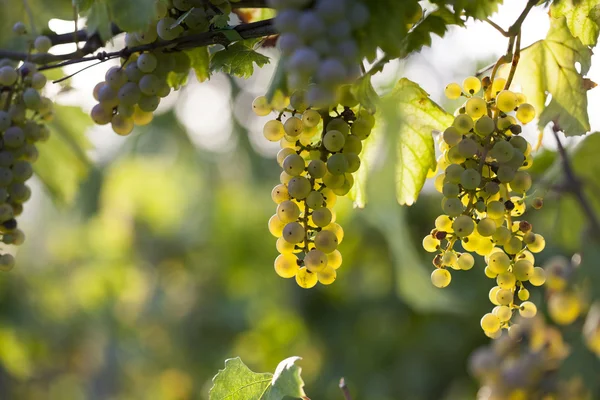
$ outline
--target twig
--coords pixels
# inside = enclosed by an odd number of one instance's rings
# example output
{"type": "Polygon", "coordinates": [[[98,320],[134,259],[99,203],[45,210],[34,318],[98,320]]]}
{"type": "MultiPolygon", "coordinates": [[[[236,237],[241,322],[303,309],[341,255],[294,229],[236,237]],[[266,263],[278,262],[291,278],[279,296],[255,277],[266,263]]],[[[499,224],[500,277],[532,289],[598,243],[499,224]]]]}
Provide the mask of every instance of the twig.
{"type": "Polygon", "coordinates": [[[521,37],[521,33],[520,30],[517,36],[514,52],[514,55],[512,59],[511,69],[510,70],[504,89],[507,90],[509,89],[513,79],[516,72],[517,66],[520,59],[520,51],[521,37]]]}
{"type": "Polygon", "coordinates": [[[484,21],[486,22],[502,34],[503,36],[508,37],[511,35],[497,24],[490,19],[489,18],[485,18],[484,21]]]}
{"type": "Polygon", "coordinates": [[[32,11],[27,0],[23,0],[23,5],[27,14],[30,23],[31,31],[34,35],[37,35],[37,31],[34,20],[32,11]]]}
{"type": "Polygon", "coordinates": [[[555,121],[552,130],[554,136],[557,144],[559,154],[561,158],[564,173],[567,181],[564,186],[565,190],[571,193],[576,198],[588,220],[593,233],[596,237],[600,238],[600,222],[592,206],[583,191],[583,186],[573,169],[570,158],[564,148],[558,134],[560,128],[555,121]]]}
{"type": "Polygon", "coordinates": [[[342,392],[344,396],[345,400],[352,400],[352,398],[350,394],[350,392],[347,386],[344,378],[342,377],[339,382],[339,387],[342,392]]]}

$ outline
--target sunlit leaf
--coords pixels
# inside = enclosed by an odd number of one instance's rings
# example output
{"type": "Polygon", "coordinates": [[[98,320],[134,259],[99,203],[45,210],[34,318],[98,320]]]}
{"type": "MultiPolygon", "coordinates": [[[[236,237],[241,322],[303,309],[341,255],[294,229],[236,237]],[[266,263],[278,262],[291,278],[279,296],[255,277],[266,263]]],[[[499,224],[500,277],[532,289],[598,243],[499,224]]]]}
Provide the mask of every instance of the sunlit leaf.
{"type": "Polygon", "coordinates": [[[200,47],[191,50],[187,50],[186,53],[189,57],[191,62],[191,66],[194,71],[197,78],[199,82],[203,82],[210,78],[209,57],[208,47],[200,47]]]}
{"type": "Polygon", "coordinates": [[[245,42],[237,42],[220,51],[213,54],[211,59],[210,66],[211,71],[219,71],[244,78],[250,77],[254,71],[254,63],[260,68],[269,62],[269,58],[257,52],[245,42]]]}
{"type": "Polygon", "coordinates": [[[591,46],[595,46],[597,41],[600,30],[600,0],[556,0],[551,7],[551,12],[552,16],[557,18],[563,16],[566,18],[567,25],[573,36],[579,38],[584,45],[591,46]]]}

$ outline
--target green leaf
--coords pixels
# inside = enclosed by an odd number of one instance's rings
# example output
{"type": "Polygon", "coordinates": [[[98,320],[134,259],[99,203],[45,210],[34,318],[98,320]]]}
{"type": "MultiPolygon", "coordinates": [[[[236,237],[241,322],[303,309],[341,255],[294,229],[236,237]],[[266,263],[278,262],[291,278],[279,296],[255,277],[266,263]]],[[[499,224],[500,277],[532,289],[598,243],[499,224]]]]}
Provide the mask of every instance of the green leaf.
{"type": "Polygon", "coordinates": [[[208,49],[205,45],[205,47],[200,47],[190,50],[186,50],[185,52],[189,57],[191,62],[191,66],[194,71],[197,78],[199,82],[203,82],[210,78],[209,55],[208,49]]]}
{"type": "Polygon", "coordinates": [[[364,75],[353,84],[351,89],[352,93],[359,102],[365,109],[371,113],[375,113],[376,109],[376,105],[379,101],[379,97],[373,87],[371,83],[371,75],[364,75]]]}
{"type": "Polygon", "coordinates": [[[156,0],[131,0],[127,1],[117,0],[106,0],[112,20],[121,30],[129,32],[134,31],[141,31],[146,30],[151,22],[156,19],[156,0]]]}
{"type": "Polygon", "coordinates": [[[35,172],[57,203],[68,204],[73,203],[81,182],[87,175],[90,168],[90,163],[85,152],[91,146],[84,135],[86,128],[92,124],[88,115],[82,112],[80,108],[55,105],[54,111],[55,119],[47,125],[51,133],[50,139],[46,142],[39,145],[39,158],[34,165],[35,172]]]}
{"type": "Polygon", "coordinates": [[[219,371],[213,379],[213,385],[209,393],[209,400],[281,400],[286,396],[296,398],[305,396],[303,389],[304,384],[300,376],[301,369],[295,363],[300,357],[290,357],[279,364],[274,374],[268,373],[256,373],[252,371],[237,357],[225,361],[225,368],[219,371]]]}
{"type": "Polygon", "coordinates": [[[521,52],[521,57],[514,81],[522,86],[523,92],[539,114],[539,124],[540,128],[555,120],[567,136],[582,135],[590,130],[590,126],[587,111],[587,93],[583,77],[589,70],[591,63],[591,51],[576,38],[572,36],[566,24],[565,18],[551,19],[551,26],[545,39],[537,42],[521,52]],[[553,95],[549,105],[545,107],[548,94],[553,95]],[[575,63],[580,63],[581,73],[577,72],[575,63]]]}
{"type": "Polygon", "coordinates": [[[433,130],[442,131],[452,123],[453,117],[430,99],[428,94],[417,84],[403,77],[397,84],[391,93],[385,99],[387,131],[389,135],[395,134],[397,138],[396,194],[398,202],[403,205],[410,205],[415,202],[424,184],[428,171],[435,169],[436,165],[434,143],[432,134],[433,130]]]}
{"type": "Polygon", "coordinates": [[[422,47],[431,45],[432,41],[432,34],[435,34],[440,37],[444,36],[448,29],[447,25],[456,25],[463,26],[463,22],[459,15],[454,14],[445,7],[442,7],[429,14],[410,31],[402,44],[403,52],[407,55],[413,52],[419,51],[422,47]]]}
{"type": "Polygon", "coordinates": [[[248,78],[254,73],[254,63],[260,68],[269,62],[269,58],[257,52],[250,47],[246,41],[241,42],[237,42],[224,49],[213,54],[210,63],[211,72],[218,71],[244,78],[248,78]]]}
{"type": "Polygon", "coordinates": [[[600,32],[600,0],[560,0],[554,2],[551,8],[551,15],[556,18],[561,17],[565,17],[568,28],[573,36],[579,38],[582,43],[587,46],[595,46],[600,32]]]}
{"type": "Polygon", "coordinates": [[[84,14],[87,19],[87,29],[91,32],[97,32],[103,40],[109,40],[112,36],[111,23],[109,11],[107,4],[99,1],[95,1],[84,14]]]}
{"type": "Polygon", "coordinates": [[[448,3],[452,4],[453,9],[456,15],[459,16],[463,15],[466,17],[471,17],[482,20],[498,11],[498,6],[502,4],[504,0],[474,0],[457,0],[450,2],[447,0],[433,0],[432,3],[442,6],[448,3]]]}
{"type": "Polygon", "coordinates": [[[354,206],[360,208],[365,208],[367,201],[367,185],[369,174],[373,164],[375,163],[379,155],[378,148],[378,144],[382,138],[381,132],[378,132],[376,127],[369,137],[362,142],[363,147],[360,155],[361,165],[358,171],[353,174],[354,178],[354,183],[348,195],[350,199],[354,202],[354,206]]]}

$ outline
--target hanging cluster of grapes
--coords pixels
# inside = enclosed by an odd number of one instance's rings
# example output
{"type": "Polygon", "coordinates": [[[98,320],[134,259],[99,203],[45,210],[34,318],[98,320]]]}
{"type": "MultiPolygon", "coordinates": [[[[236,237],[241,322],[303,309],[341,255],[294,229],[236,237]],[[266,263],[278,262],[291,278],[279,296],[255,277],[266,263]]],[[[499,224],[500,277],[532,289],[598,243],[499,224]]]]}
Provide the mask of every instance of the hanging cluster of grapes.
{"type": "Polygon", "coordinates": [[[469,365],[471,372],[480,382],[482,386],[478,398],[503,400],[522,399],[557,399],[582,400],[591,398],[590,394],[583,384],[582,380],[575,377],[570,379],[561,379],[559,368],[563,360],[569,355],[569,348],[565,342],[559,330],[545,324],[542,318],[537,317],[530,319],[522,319],[518,324],[514,324],[508,335],[503,335],[488,346],[480,348],[471,355],[469,365]]]}
{"type": "MultiPolygon", "coordinates": [[[[33,175],[32,163],[38,159],[37,142],[48,140],[50,132],[44,123],[53,119],[53,102],[40,94],[46,83],[46,78],[35,65],[28,62],[22,63],[17,69],[9,60],[0,60],[0,239],[4,244],[19,245],[23,243],[25,238],[23,232],[18,229],[16,218],[23,212],[23,204],[31,197],[31,189],[25,184],[33,175]]],[[[14,257],[8,253],[0,255],[0,270],[11,270],[14,265],[14,257]]]]}
{"type": "MultiPolygon", "coordinates": [[[[99,125],[111,124],[113,130],[120,135],[127,135],[132,132],[134,125],[145,125],[151,122],[154,112],[162,99],[169,94],[171,89],[167,81],[170,73],[182,74],[190,71],[190,59],[185,52],[168,52],[161,48],[139,54],[133,54],[126,59],[120,67],[111,68],[107,73],[104,81],[97,84],[93,92],[94,98],[99,102],[91,111],[92,120],[99,125]]],[[[211,19],[218,13],[229,14],[231,7],[228,1],[222,1],[217,5],[198,0],[174,0],[168,3],[157,1],[157,18],[144,32],[126,33],[125,41],[128,48],[154,43],[158,40],[169,41],[185,35],[201,33],[208,31],[211,19]]]]}
{"type": "MultiPolygon", "coordinates": [[[[337,248],[343,238],[343,230],[335,221],[335,213],[332,209],[338,196],[347,195],[354,183],[353,173],[359,169],[362,143],[370,134],[375,122],[374,117],[364,110],[356,111],[351,108],[358,104],[348,92],[342,101],[343,111],[339,112],[337,107],[317,111],[307,106],[305,91],[297,91],[290,97],[290,107],[279,110],[279,116],[265,124],[263,132],[267,140],[280,142],[282,148],[277,155],[277,161],[283,170],[280,175],[280,183],[272,190],[272,199],[277,205],[276,213],[268,222],[269,231],[277,238],[276,248],[280,254],[275,261],[275,272],[283,278],[295,278],[298,285],[304,288],[311,288],[319,282],[326,285],[336,280],[336,270],[341,266],[342,256],[337,248]]],[[[258,97],[253,103],[253,111],[260,116],[266,116],[274,110],[265,97],[258,97]]]]}
{"type": "Polygon", "coordinates": [[[308,88],[307,99],[311,105],[335,105],[336,90],[340,85],[351,82],[360,75],[359,63],[360,57],[358,45],[352,36],[353,32],[365,26],[369,19],[369,10],[363,3],[357,0],[269,0],[268,4],[277,10],[274,27],[281,33],[278,40],[278,46],[282,54],[290,89],[306,89],[310,83],[314,83],[308,88]]]}
{"type": "MultiPolygon", "coordinates": [[[[447,86],[445,92],[449,99],[467,98],[464,106],[459,109],[452,125],[444,131],[440,146],[442,153],[437,165],[442,172],[435,180],[435,188],[443,194],[442,207],[444,214],[435,219],[435,228],[422,241],[426,251],[438,253],[433,261],[436,268],[431,275],[432,283],[438,287],[445,287],[452,281],[449,269],[468,270],[474,266],[474,253],[484,256],[487,264],[484,273],[498,284],[490,290],[490,300],[496,307],[482,318],[481,325],[486,335],[495,338],[501,335],[502,328],[509,328],[511,318],[516,311],[523,317],[534,317],[537,311],[536,305],[528,300],[529,296],[525,281],[537,287],[545,282],[544,269],[534,266],[534,255],[545,248],[545,239],[532,231],[532,225],[524,220],[517,220],[525,211],[527,194],[532,184],[531,177],[526,170],[532,166],[531,147],[520,135],[522,127],[517,123],[527,124],[534,119],[536,113],[523,94],[505,90],[506,79],[498,78],[492,82],[486,78],[482,83],[477,77],[469,77],[460,85],[454,83],[447,86]],[[454,249],[459,242],[464,252],[454,249]],[[483,96],[478,95],[483,89],[483,96]]],[[[537,198],[534,207],[540,202],[537,198]]]]}

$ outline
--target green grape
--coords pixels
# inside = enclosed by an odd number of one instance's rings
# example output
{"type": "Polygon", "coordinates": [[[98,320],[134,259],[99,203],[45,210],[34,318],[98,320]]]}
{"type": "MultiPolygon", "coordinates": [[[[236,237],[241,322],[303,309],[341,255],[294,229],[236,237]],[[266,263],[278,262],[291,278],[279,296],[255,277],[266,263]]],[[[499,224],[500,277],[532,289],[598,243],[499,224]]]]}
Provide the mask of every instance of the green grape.
{"type": "Polygon", "coordinates": [[[354,184],[354,179],[350,173],[346,173],[345,175],[344,173],[344,180],[343,184],[339,187],[335,188],[331,188],[336,195],[340,196],[344,196],[348,194],[354,184]]]}
{"type": "Polygon", "coordinates": [[[441,174],[435,177],[434,182],[434,187],[438,192],[442,193],[443,189],[443,184],[445,183],[446,179],[446,177],[444,173],[441,174]]]}
{"type": "Polygon", "coordinates": [[[301,267],[296,274],[296,281],[299,286],[306,289],[314,287],[317,284],[318,280],[317,274],[311,272],[305,267],[301,267]]]}
{"type": "Polygon", "coordinates": [[[23,101],[26,108],[35,111],[40,109],[41,103],[41,97],[37,90],[33,88],[26,88],[23,93],[23,101]]]}
{"type": "Polygon", "coordinates": [[[510,115],[508,116],[498,118],[497,123],[498,130],[501,132],[505,131],[517,123],[516,119],[510,115]]]}
{"type": "Polygon", "coordinates": [[[337,273],[335,269],[329,266],[328,266],[323,269],[323,270],[318,272],[317,275],[319,283],[326,285],[332,284],[336,279],[337,275],[337,273]]]}
{"type": "Polygon", "coordinates": [[[269,219],[268,223],[268,227],[269,231],[273,236],[277,237],[281,237],[285,226],[285,223],[284,223],[280,220],[276,214],[269,219]]]}
{"type": "Polygon", "coordinates": [[[462,173],[460,182],[464,189],[469,190],[474,190],[480,185],[481,181],[481,176],[477,170],[471,169],[465,169],[462,173]]]}
{"type": "Polygon", "coordinates": [[[468,99],[465,105],[465,110],[467,115],[474,119],[479,119],[487,113],[487,104],[483,98],[477,97],[473,97],[468,99]]]}
{"type": "Polygon", "coordinates": [[[534,303],[533,303],[529,301],[526,301],[520,304],[519,313],[523,318],[534,318],[537,313],[537,308],[534,303]]]}
{"type": "Polygon", "coordinates": [[[504,306],[497,306],[498,308],[495,314],[501,322],[505,322],[509,321],[512,317],[512,311],[510,307],[504,306]]]}
{"type": "Polygon", "coordinates": [[[111,124],[113,131],[119,135],[124,136],[129,135],[133,131],[134,125],[133,118],[128,118],[117,114],[112,117],[111,124]]]}
{"type": "Polygon", "coordinates": [[[144,73],[152,73],[156,69],[158,61],[155,55],[148,53],[142,53],[137,59],[136,63],[140,71],[144,73]]]}
{"type": "Polygon", "coordinates": [[[95,105],[92,109],[90,114],[92,119],[96,124],[101,125],[105,125],[111,122],[112,118],[112,109],[104,106],[104,105],[100,103],[95,105]]]}
{"type": "Polygon", "coordinates": [[[499,226],[496,230],[494,234],[492,235],[492,239],[496,244],[503,245],[508,242],[511,238],[511,233],[509,229],[503,226],[499,226]]]}
{"type": "Polygon", "coordinates": [[[532,285],[537,286],[541,286],[545,283],[546,279],[546,273],[544,269],[540,267],[534,267],[534,269],[533,273],[529,279],[529,281],[532,285]]]}
{"type": "Polygon", "coordinates": [[[278,141],[284,137],[285,132],[283,124],[278,120],[272,120],[267,122],[264,126],[263,130],[263,134],[266,139],[273,142],[278,141]]]}
{"type": "Polygon", "coordinates": [[[14,181],[19,182],[24,182],[31,178],[33,174],[33,169],[30,163],[26,161],[20,160],[21,161],[16,161],[12,167],[12,176],[14,181]]]}
{"type": "Polygon", "coordinates": [[[315,191],[311,191],[309,195],[307,196],[306,201],[307,206],[312,209],[316,209],[322,207],[324,203],[324,198],[321,192],[315,191]]]}
{"type": "Polygon", "coordinates": [[[514,295],[512,291],[513,290],[509,290],[500,288],[497,293],[496,295],[496,299],[499,305],[508,305],[512,303],[514,299],[514,295]]]}
{"type": "Polygon", "coordinates": [[[440,242],[436,239],[430,235],[426,235],[422,242],[422,245],[425,251],[430,252],[432,253],[437,251],[438,250],[440,246],[440,242]]]}
{"type": "Polygon", "coordinates": [[[345,179],[344,175],[335,175],[331,174],[328,172],[323,178],[323,183],[329,188],[334,189],[342,187],[345,181],[345,179]]]}
{"type": "Polygon", "coordinates": [[[327,161],[327,167],[329,172],[334,175],[342,175],[348,171],[348,161],[344,154],[338,153],[330,156],[327,161]]]}
{"type": "Polygon", "coordinates": [[[504,90],[497,94],[496,99],[496,105],[499,110],[506,113],[513,111],[517,107],[518,99],[515,93],[508,90],[504,90]]]}
{"type": "Polygon", "coordinates": [[[11,170],[12,169],[2,167],[1,169],[0,167],[0,187],[5,187],[9,185],[13,180],[13,174],[11,170]]]}
{"type": "MultiPolygon", "coordinates": [[[[41,73],[37,72],[32,75],[31,80],[31,87],[37,90],[42,90],[45,86],[47,82],[47,79],[45,75],[41,73]]],[[[124,72],[123,75],[124,77],[124,72]]]]}
{"type": "Polygon", "coordinates": [[[350,134],[350,128],[343,118],[332,118],[334,119],[330,120],[326,127],[326,132],[333,131],[337,131],[341,132],[344,136],[346,136],[350,134]]]}
{"type": "Polygon", "coordinates": [[[276,242],[276,248],[279,253],[284,254],[290,254],[294,252],[295,250],[295,245],[288,242],[282,237],[278,237],[278,238],[276,242]]]}
{"type": "Polygon", "coordinates": [[[317,111],[313,110],[307,110],[303,113],[302,117],[302,121],[305,126],[309,128],[312,128],[317,126],[321,120],[321,116],[320,115],[317,111]]]}
{"type": "Polygon", "coordinates": [[[252,104],[252,108],[254,112],[257,116],[265,116],[272,112],[273,110],[271,106],[266,97],[267,96],[260,96],[255,98],[252,104]]]}
{"type": "Polygon", "coordinates": [[[299,155],[294,152],[286,157],[283,162],[283,168],[285,172],[292,176],[299,176],[304,172],[305,168],[305,160],[299,155]]]}
{"type": "Polygon", "coordinates": [[[502,78],[496,78],[492,83],[492,97],[496,97],[496,95],[504,89],[506,85],[506,79],[502,78]]]}
{"type": "Polygon", "coordinates": [[[458,258],[455,252],[451,250],[444,252],[442,258],[442,265],[451,267],[454,269],[459,269],[457,265],[458,259],[458,258]]]}
{"type": "MultiPolygon", "coordinates": [[[[332,253],[336,249],[338,245],[338,241],[337,237],[334,233],[330,231],[322,230],[315,235],[314,242],[316,248],[326,254],[332,253]]],[[[314,215],[313,218],[314,221],[314,215]]]]}
{"type": "Polygon", "coordinates": [[[28,32],[24,23],[19,21],[20,22],[15,23],[13,26],[12,30],[14,34],[19,35],[24,35],[28,32]]]}
{"type": "Polygon", "coordinates": [[[516,283],[516,279],[515,275],[511,272],[507,271],[498,275],[496,279],[497,279],[497,285],[503,289],[506,289],[508,290],[513,289],[516,283]]]}
{"type": "Polygon", "coordinates": [[[300,210],[297,204],[290,200],[286,200],[278,205],[276,213],[279,218],[282,222],[287,223],[295,221],[299,218],[300,214],[300,210]]]}
{"type": "Polygon", "coordinates": [[[581,302],[576,295],[568,292],[564,293],[559,292],[552,295],[548,302],[548,312],[553,321],[561,325],[568,325],[574,322],[580,315],[582,311],[581,302]]]}
{"type": "Polygon", "coordinates": [[[361,140],[365,140],[371,133],[372,127],[368,121],[360,118],[353,122],[351,129],[351,133],[357,137],[361,140]]]}
{"type": "Polygon", "coordinates": [[[351,153],[342,153],[346,156],[348,163],[348,167],[347,171],[348,173],[352,173],[356,172],[360,168],[361,162],[360,158],[357,154],[351,153]]]}
{"type": "Polygon", "coordinates": [[[462,174],[463,173],[465,169],[461,166],[456,164],[450,164],[445,170],[445,179],[449,182],[458,184],[460,182],[462,174]]]}
{"type": "Polygon", "coordinates": [[[286,120],[286,121],[284,125],[283,124],[285,134],[286,134],[291,137],[296,137],[300,135],[304,131],[304,127],[303,123],[301,119],[296,117],[291,117],[286,120]]]}
{"type": "Polygon", "coordinates": [[[459,215],[453,222],[452,227],[455,234],[459,237],[465,237],[471,234],[475,230],[475,225],[471,217],[464,215],[459,215]]]}
{"type": "Polygon", "coordinates": [[[529,261],[524,259],[515,262],[513,266],[513,273],[518,281],[527,281],[533,276],[534,272],[534,268],[533,264],[529,261]]]}
{"type": "Polygon", "coordinates": [[[450,148],[446,154],[447,159],[449,163],[454,164],[461,164],[465,162],[466,158],[461,154],[459,149],[457,145],[454,147],[450,148]]]}
{"type": "Polygon", "coordinates": [[[464,210],[464,206],[462,202],[457,198],[449,198],[443,200],[442,208],[445,213],[451,217],[456,217],[460,215],[464,210]]]}
{"type": "Polygon", "coordinates": [[[499,187],[498,183],[490,181],[485,184],[483,189],[486,194],[490,196],[497,194],[499,191],[499,187]]]}
{"type": "Polygon", "coordinates": [[[287,188],[284,184],[280,184],[276,186],[275,186],[273,190],[272,191],[271,196],[273,200],[276,204],[279,204],[284,201],[290,199],[290,196],[287,188]]]}
{"type": "Polygon", "coordinates": [[[15,265],[15,261],[14,257],[10,254],[3,254],[1,255],[0,256],[0,271],[5,271],[5,272],[9,271],[13,269],[15,265]]]}
{"type": "Polygon", "coordinates": [[[472,77],[467,77],[463,82],[463,87],[465,92],[472,95],[478,93],[481,89],[481,82],[477,77],[471,76],[472,77]]]}
{"type": "Polygon", "coordinates": [[[492,201],[487,204],[487,208],[486,210],[487,216],[493,219],[498,219],[504,216],[506,210],[504,204],[498,201],[492,201]]]}
{"type": "Polygon", "coordinates": [[[482,117],[478,119],[475,123],[474,129],[475,133],[482,137],[485,137],[493,133],[495,129],[495,124],[493,119],[487,115],[483,115],[482,117]]]}
{"type": "Polygon", "coordinates": [[[283,167],[283,162],[287,156],[291,155],[292,154],[296,154],[295,150],[292,148],[282,148],[277,154],[276,158],[279,165],[283,167]]]}
{"type": "MultiPolygon", "coordinates": [[[[152,74],[145,74],[140,80],[138,84],[141,92],[146,95],[151,96],[156,95],[161,85],[161,81],[156,75],[152,74]]],[[[101,101],[102,103],[102,98],[101,101]]]]}
{"type": "Polygon", "coordinates": [[[460,193],[460,188],[457,184],[449,183],[449,182],[444,184],[442,191],[443,195],[448,198],[453,198],[457,197],[460,193]]]}
{"type": "Polygon", "coordinates": [[[443,135],[443,139],[445,143],[452,147],[453,146],[457,145],[462,139],[462,134],[458,132],[458,130],[457,129],[453,127],[449,127],[444,131],[443,135]]]}
{"type": "Polygon", "coordinates": [[[311,160],[307,168],[308,171],[310,175],[314,178],[322,178],[326,175],[327,171],[327,167],[326,163],[320,160],[311,160]]]}
{"type": "Polygon", "coordinates": [[[287,253],[285,254],[281,254],[275,259],[274,266],[276,272],[280,277],[285,278],[290,278],[295,277],[299,269],[296,256],[292,254],[287,253]]]}
{"type": "Polygon", "coordinates": [[[166,17],[159,20],[156,27],[157,33],[160,38],[166,41],[174,40],[184,31],[183,27],[173,18],[169,17],[166,17]]]}
{"type": "Polygon", "coordinates": [[[311,249],[306,255],[304,259],[304,264],[307,269],[312,272],[319,272],[323,270],[327,265],[327,257],[325,253],[320,250],[316,249],[311,249]]]}
{"type": "Polygon", "coordinates": [[[495,315],[491,313],[486,313],[482,318],[480,322],[480,324],[483,330],[487,332],[495,332],[499,330],[501,325],[500,326],[500,321],[498,317],[495,315]]]}
{"type": "Polygon", "coordinates": [[[535,241],[532,243],[527,245],[527,248],[533,253],[538,253],[542,251],[545,247],[545,240],[542,235],[536,234],[535,235],[535,241]]]}
{"type": "Polygon", "coordinates": [[[497,228],[496,224],[494,220],[490,218],[483,218],[478,222],[477,227],[477,231],[481,236],[486,237],[490,237],[496,232],[497,228]]]}
{"type": "Polygon", "coordinates": [[[516,113],[516,118],[524,125],[530,122],[535,118],[536,114],[535,109],[531,104],[525,103],[519,106],[516,113]]]}
{"type": "Polygon", "coordinates": [[[510,266],[510,259],[508,255],[502,251],[498,251],[490,255],[489,258],[488,266],[493,273],[500,274],[506,272],[510,266]]]}
{"type": "Polygon", "coordinates": [[[300,176],[296,176],[292,178],[288,184],[288,191],[290,196],[300,200],[305,199],[312,190],[311,184],[307,178],[300,176]]]}
{"type": "Polygon", "coordinates": [[[521,288],[518,293],[518,296],[521,301],[525,301],[529,299],[530,294],[528,290],[524,288],[521,288]]]}
{"type": "Polygon", "coordinates": [[[12,86],[17,82],[18,76],[17,71],[13,68],[10,66],[6,65],[1,67],[0,68],[0,86],[12,86]]]}
{"type": "Polygon", "coordinates": [[[286,241],[290,243],[295,244],[299,243],[303,241],[305,236],[305,232],[304,228],[300,223],[296,222],[290,222],[285,225],[282,232],[282,236],[286,241]]]}
{"type": "Polygon", "coordinates": [[[478,148],[477,144],[473,139],[469,138],[465,138],[460,141],[456,147],[461,155],[466,158],[469,158],[474,156],[477,152],[478,148]]]}
{"type": "Polygon", "coordinates": [[[158,96],[150,96],[142,95],[138,103],[138,107],[143,111],[147,112],[151,112],[155,111],[158,107],[160,100],[158,96]]]}
{"type": "Polygon", "coordinates": [[[516,254],[523,248],[523,244],[521,240],[516,236],[512,236],[509,241],[504,244],[504,250],[509,254],[516,254]]]}
{"type": "Polygon", "coordinates": [[[365,109],[361,109],[358,113],[358,117],[366,122],[371,129],[375,126],[375,117],[365,109]]]}
{"type": "Polygon", "coordinates": [[[503,165],[503,166],[499,167],[497,172],[497,176],[498,180],[502,183],[508,183],[514,179],[516,172],[515,170],[507,166],[503,165]]]}
{"type": "Polygon", "coordinates": [[[341,253],[337,250],[335,250],[331,253],[327,254],[328,263],[327,261],[328,268],[338,269],[342,264],[342,257],[341,253]]]}
{"type": "Polygon", "coordinates": [[[532,181],[531,177],[528,172],[522,171],[516,171],[514,178],[510,182],[510,187],[512,191],[517,192],[523,194],[527,192],[532,186],[532,181]]]}
{"type": "Polygon", "coordinates": [[[325,227],[332,222],[332,214],[331,210],[325,207],[321,207],[314,210],[312,214],[312,220],[314,224],[318,227],[325,227]]]}
{"type": "Polygon", "coordinates": [[[290,97],[290,104],[293,109],[297,111],[303,111],[308,107],[308,103],[306,101],[306,90],[295,90],[290,97]]]}
{"type": "Polygon", "coordinates": [[[331,152],[339,152],[343,148],[345,143],[345,139],[344,135],[340,132],[336,130],[331,130],[326,133],[323,138],[323,144],[326,149],[331,152]]]}
{"type": "MultiPolygon", "coordinates": [[[[324,228],[323,229],[323,230],[330,231],[334,233],[338,239],[338,244],[341,244],[343,240],[344,236],[344,232],[342,228],[339,224],[335,223],[331,223],[331,224],[324,228]]],[[[333,206],[332,204],[331,207],[333,206]]]]}
{"type": "Polygon", "coordinates": [[[50,49],[52,47],[52,43],[50,38],[46,36],[41,35],[41,36],[36,37],[33,44],[36,51],[40,53],[47,53],[50,49]]]}
{"type": "MultiPolygon", "coordinates": [[[[135,62],[130,62],[125,68],[125,73],[127,77],[128,80],[133,83],[139,83],[140,79],[142,78],[144,74],[140,71],[135,62]]],[[[98,100],[98,96],[96,94],[99,88],[99,85],[103,85],[100,82],[94,89],[94,97],[97,101],[98,100]]]]}
{"type": "Polygon", "coordinates": [[[435,227],[440,231],[449,232],[453,232],[452,227],[452,220],[446,215],[441,215],[436,218],[435,223],[435,227]]]}
{"type": "Polygon", "coordinates": [[[349,153],[360,154],[362,150],[362,143],[360,139],[356,136],[354,135],[349,135],[345,137],[345,143],[343,148],[343,152],[345,153],[349,153]]]}
{"type": "Polygon", "coordinates": [[[497,294],[501,289],[500,287],[496,286],[491,289],[490,290],[488,296],[491,303],[497,306],[500,306],[496,298],[497,294]]]}
{"type": "Polygon", "coordinates": [[[500,141],[495,144],[490,152],[490,155],[495,158],[498,162],[503,163],[510,161],[514,154],[513,150],[513,146],[508,142],[504,141],[500,141]]]}
{"type": "Polygon", "coordinates": [[[461,254],[458,258],[457,263],[458,267],[462,270],[469,270],[473,268],[474,264],[475,261],[473,256],[469,253],[466,253],[466,252],[461,254]]]}
{"type": "Polygon", "coordinates": [[[521,153],[525,154],[527,150],[529,144],[528,144],[527,140],[520,136],[515,136],[511,137],[509,142],[514,148],[518,149],[521,153]]]}
{"type": "Polygon", "coordinates": [[[445,269],[437,269],[432,272],[431,277],[431,281],[433,285],[439,288],[443,288],[448,286],[450,284],[451,280],[451,276],[450,272],[445,269]]]}
{"type": "Polygon", "coordinates": [[[461,95],[462,94],[462,90],[460,86],[456,83],[452,83],[448,85],[447,85],[444,92],[447,98],[451,99],[452,100],[458,99],[461,95]]]}
{"type": "Polygon", "coordinates": [[[474,124],[473,120],[469,115],[465,114],[460,114],[454,119],[453,126],[458,132],[462,134],[466,134],[472,129],[473,129],[474,124]]]}
{"type": "Polygon", "coordinates": [[[141,91],[139,89],[138,85],[133,82],[127,82],[120,88],[117,95],[120,105],[127,105],[132,106],[138,103],[140,99],[141,95],[141,91]]]}

